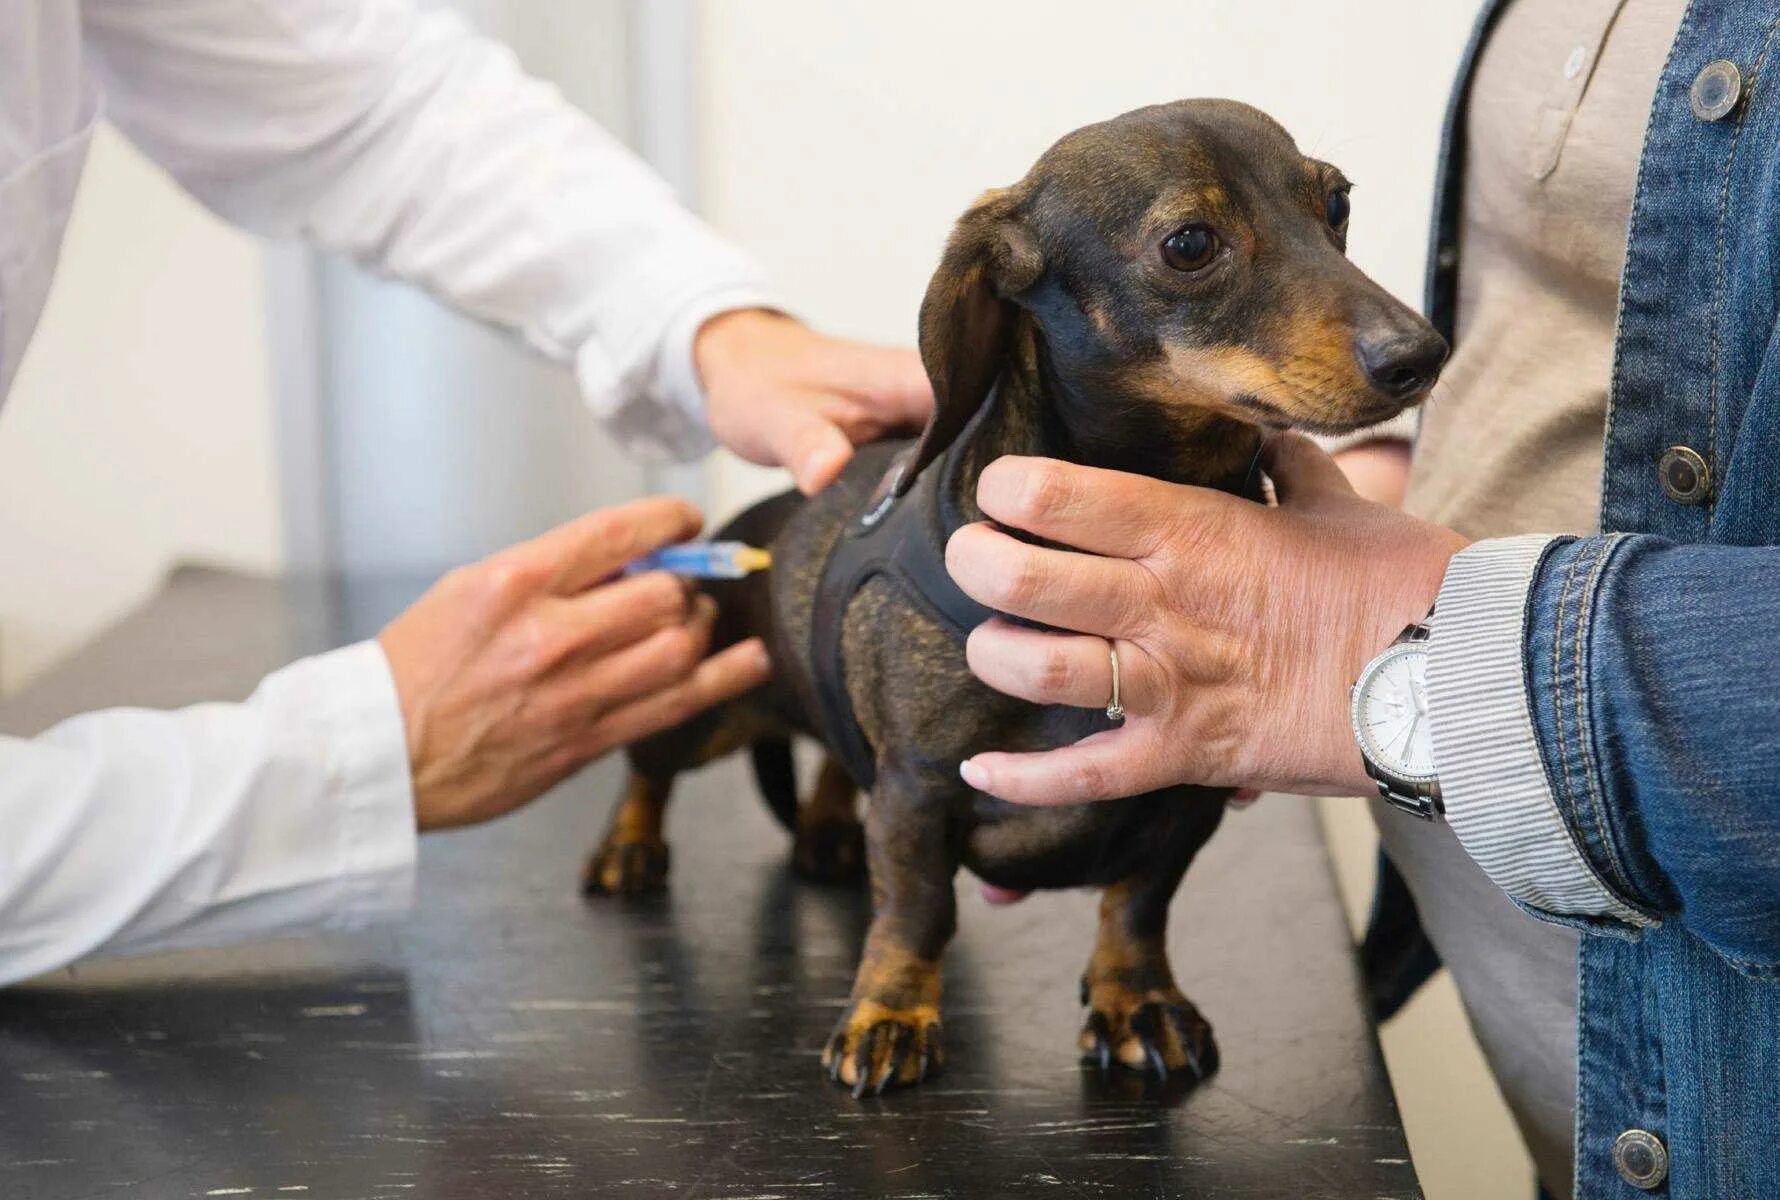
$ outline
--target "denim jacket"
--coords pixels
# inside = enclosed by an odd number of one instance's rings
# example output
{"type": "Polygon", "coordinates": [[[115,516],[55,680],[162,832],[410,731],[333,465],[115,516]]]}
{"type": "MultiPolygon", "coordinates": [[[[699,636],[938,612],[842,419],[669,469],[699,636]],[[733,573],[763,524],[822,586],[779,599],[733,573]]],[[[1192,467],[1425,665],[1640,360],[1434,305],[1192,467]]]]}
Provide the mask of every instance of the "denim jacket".
{"type": "MultiPolygon", "coordinates": [[[[1527,912],[1581,928],[1575,1189],[1578,1200],[1624,1200],[1658,1193],[1699,1200],[1780,1199],[1780,548],[1780,294],[1780,90],[1768,82],[1780,69],[1780,4],[1738,0],[1691,0],[1658,83],[1639,169],[1622,282],[1606,438],[1601,536],[1485,540],[1456,558],[1439,597],[1430,652],[1430,717],[1450,822],[1467,850],[1527,912]]],[[[1465,98],[1478,51],[1507,0],[1494,0],[1479,21],[1448,116],[1429,273],[1428,312],[1450,339],[1456,310],[1465,98]]]]}

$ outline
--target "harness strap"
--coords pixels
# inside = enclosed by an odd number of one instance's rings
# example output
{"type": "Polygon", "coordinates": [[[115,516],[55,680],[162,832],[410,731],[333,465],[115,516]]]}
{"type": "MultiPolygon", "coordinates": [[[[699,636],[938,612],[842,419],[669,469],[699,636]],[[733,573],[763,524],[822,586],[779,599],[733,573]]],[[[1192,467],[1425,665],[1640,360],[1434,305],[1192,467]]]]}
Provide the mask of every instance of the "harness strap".
{"type": "Polygon", "coordinates": [[[877,489],[850,521],[829,552],[815,591],[810,638],[810,662],[815,685],[815,722],[858,786],[869,790],[875,782],[875,752],[858,723],[845,682],[842,643],[844,617],[850,601],[867,582],[881,574],[903,583],[907,594],[961,646],[970,630],[993,614],[961,591],[944,568],[941,491],[956,455],[949,452],[924,470],[913,488],[898,499],[893,492],[901,474],[912,462],[912,449],[899,453],[877,489]]]}

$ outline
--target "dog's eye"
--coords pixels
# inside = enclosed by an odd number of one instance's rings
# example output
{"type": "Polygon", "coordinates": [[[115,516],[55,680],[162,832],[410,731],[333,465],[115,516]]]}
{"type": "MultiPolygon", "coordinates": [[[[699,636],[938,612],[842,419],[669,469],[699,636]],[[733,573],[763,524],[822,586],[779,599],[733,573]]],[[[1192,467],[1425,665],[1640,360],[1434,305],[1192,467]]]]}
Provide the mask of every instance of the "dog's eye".
{"type": "Polygon", "coordinates": [[[1340,230],[1346,226],[1351,212],[1351,203],[1348,193],[1344,190],[1337,190],[1328,193],[1325,203],[1325,217],[1327,222],[1333,229],[1340,230]]]}
{"type": "Polygon", "coordinates": [[[1162,257],[1169,267],[1177,271],[1190,272],[1201,270],[1211,263],[1220,247],[1217,236],[1205,226],[1191,225],[1178,230],[1165,239],[1161,246],[1162,257]]]}

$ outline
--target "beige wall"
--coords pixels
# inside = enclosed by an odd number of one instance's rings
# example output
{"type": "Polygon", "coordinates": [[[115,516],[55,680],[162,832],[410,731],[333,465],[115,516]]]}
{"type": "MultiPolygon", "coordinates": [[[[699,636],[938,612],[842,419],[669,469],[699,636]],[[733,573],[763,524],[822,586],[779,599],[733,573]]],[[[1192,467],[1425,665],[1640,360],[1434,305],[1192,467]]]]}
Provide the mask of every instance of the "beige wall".
{"type": "Polygon", "coordinates": [[[48,308],[0,416],[0,688],[16,687],[149,592],[170,564],[189,555],[269,570],[279,561],[262,291],[262,253],[254,242],[210,218],[112,132],[103,129],[93,147],[48,308]]]}

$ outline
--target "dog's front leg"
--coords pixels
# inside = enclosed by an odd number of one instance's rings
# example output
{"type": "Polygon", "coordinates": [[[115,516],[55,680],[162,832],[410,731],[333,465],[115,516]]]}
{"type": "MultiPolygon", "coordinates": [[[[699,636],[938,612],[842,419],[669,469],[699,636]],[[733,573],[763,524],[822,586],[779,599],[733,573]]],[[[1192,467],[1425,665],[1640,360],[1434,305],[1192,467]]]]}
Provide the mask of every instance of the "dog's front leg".
{"type": "Polygon", "coordinates": [[[957,925],[953,880],[959,859],[950,832],[950,797],[944,784],[911,771],[880,770],[867,818],[868,861],[874,901],[873,919],[848,1006],[821,1058],[830,1078],[851,1087],[855,1096],[922,1081],[942,1064],[939,958],[957,925]]]}

